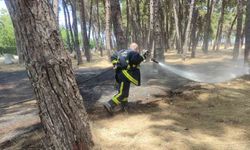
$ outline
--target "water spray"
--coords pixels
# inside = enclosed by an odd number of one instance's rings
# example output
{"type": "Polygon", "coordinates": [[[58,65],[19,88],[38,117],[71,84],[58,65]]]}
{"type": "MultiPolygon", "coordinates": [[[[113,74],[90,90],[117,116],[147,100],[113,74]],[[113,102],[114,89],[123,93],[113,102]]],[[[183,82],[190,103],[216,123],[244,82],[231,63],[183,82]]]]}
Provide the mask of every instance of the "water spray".
{"type": "Polygon", "coordinates": [[[215,72],[215,75],[214,72],[205,72],[200,73],[191,71],[189,70],[185,70],[185,68],[181,69],[175,66],[162,63],[158,61],[154,58],[151,58],[151,61],[157,64],[167,71],[169,71],[179,76],[193,81],[207,83],[216,83],[228,81],[245,74],[248,74],[248,69],[242,65],[231,67],[233,68],[226,68],[229,70],[224,70],[224,68],[222,72],[215,72]],[[210,75],[208,74],[210,73],[210,75]]]}

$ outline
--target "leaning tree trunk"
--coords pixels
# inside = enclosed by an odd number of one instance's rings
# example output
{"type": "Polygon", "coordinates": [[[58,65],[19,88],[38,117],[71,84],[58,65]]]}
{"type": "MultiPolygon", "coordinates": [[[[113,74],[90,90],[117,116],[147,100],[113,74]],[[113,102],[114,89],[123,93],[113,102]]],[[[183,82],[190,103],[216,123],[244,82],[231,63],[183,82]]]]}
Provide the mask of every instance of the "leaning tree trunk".
{"type": "Polygon", "coordinates": [[[236,36],[233,52],[233,59],[237,59],[239,55],[240,50],[241,36],[242,29],[243,17],[243,0],[238,0],[237,10],[237,14],[238,18],[237,19],[237,23],[236,36]]]}
{"type": "MultiPolygon", "coordinates": [[[[23,64],[24,62],[24,55],[23,50],[21,46],[21,41],[20,41],[21,39],[20,38],[21,34],[19,29],[18,28],[17,21],[12,21],[12,22],[14,29],[15,37],[16,45],[16,49],[18,57],[18,62],[19,64],[23,64]]],[[[13,14],[13,17],[11,18],[15,19],[17,17],[14,17],[18,14],[13,14]]]]}
{"type": "Polygon", "coordinates": [[[74,47],[76,52],[78,64],[79,65],[83,63],[82,57],[80,49],[79,39],[78,34],[77,19],[76,8],[77,5],[76,0],[72,0],[72,8],[73,24],[74,40],[74,47]]]}
{"type": "Polygon", "coordinates": [[[81,16],[81,28],[82,36],[83,44],[85,55],[87,62],[90,62],[91,56],[90,50],[89,39],[87,34],[87,30],[85,16],[85,7],[84,0],[81,0],[80,12],[81,16]]]}
{"type": "Polygon", "coordinates": [[[126,46],[126,40],[123,32],[122,23],[122,19],[120,5],[119,0],[111,0],[111,12],[112,20],[114,31],[115,36],[116,38],[117,48],[120,49],[124,49],[128,48],[126,46]]]}
{"type": "Polygon", "coordinates": [[[245,64],[247,64],[247,62],[249,66],[249,61],[250,45],[250,0],[247,0],[246,16],[245,29],[245,45],[244,60],[245,64]]]}
{"type": "Polygon", "coordinates": [[[106,49],[108,53],[108,56],[112,55],[111,54],[111,24],[110,20],[111,14],[111,7],[110,0],[105,0],[105,37],[106,45],[106,49]]]}
{"type": "Polygon", "coordinates": [[[59,34],[56,21],[51,11],[50,6],[47,0],[35,0],[31,1],[23,0],[4,0],[7,6],[13,21],[15,21],[21,34],[21,43],[24,53],[24,58],[28,75],[32,83],[38,102],[40,112],[39,114],[47,137],[46,139],[53,145],[53,149],[63,150],[76,149],[80,150],[91,149],[93,146],[92,136],[90,131],[89,120],[83,104],[83,100],[78,89],[73,71],[71,61],[64,48],[61,40],[59,34]]]}
{"type": "Polygon", "coordinates": [[[231,24],[230,28],[227,34],[226,39],[225,47],[223,48],[227,49],[230,45],[231,47],[231,36],[233,28],[238,17],[238,16],[237,14],[231,24]]]}

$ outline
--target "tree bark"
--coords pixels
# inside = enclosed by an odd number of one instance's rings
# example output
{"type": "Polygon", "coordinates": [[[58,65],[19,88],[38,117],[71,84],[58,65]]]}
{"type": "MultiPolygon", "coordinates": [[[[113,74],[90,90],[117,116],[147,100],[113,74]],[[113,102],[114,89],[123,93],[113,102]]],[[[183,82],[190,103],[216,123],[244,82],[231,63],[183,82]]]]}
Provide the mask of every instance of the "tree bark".
{"type": "Polygon", "coordinates": [[[191,53],[191,58],[195,58],[196,51],[196,47],[198,42],[198,36],[197,31],[198,21],[199,11],[198,9],[194,7],[194,10],[192,20],[192,25],[191,40],[191,50],[192,48],[191,53]]]}
{"type": "Polygon", "coordinates": [[[59,26],[59,0],[52,0],[52,5],[53,3],[52,8],[53,6],[53,12],[57,23],[59,26]]]}
{"type": "Polygon", "coordinates": [[[120,5],[119,0],[112,0],[110,4],[111,4],[111,12],[112,20],[114,31],[115,36],[116,38],[117,48],[120,49],[124,49],[128,48],[126,46],[126,42],[125,37],[123,32],[122,23],[122,19],[120,5]]]}
{"type": "Polygon", "coordinates": [[[177,4],[179,3],[175,1],[177,0],[172,0],[173,6],[174,15],[175,23],[176,38],[176,48],[178,51],[179,54],[182,50],[181,47],[182,47],[181,44],[182,46],[181,40],[179,28],[179,23],[178,12],[177,14],[179,6],[177,4]]]}
{"type": "Polygon", "coordinates": [[[229,30],[226,38],[225,49],[227,49],[230,45],[231,47],[231,34],[236,21],[238,17],[238,16],[237,14],[232,22],[229,30]]]}
{"type": "Polygon", "coordinates": [[[249,61],[250,45],[250,0],[247,0],[246,15],[245,30],[245,47],[244,56],[244,60],[245,64],[248,64],[249,66],[250,61],[249,61]]]}
{"type": "Polygon", "coordinates": [[[188,22],[185,35],[184,44],[182,59],[185,60],[186,58],[186,54],[188,49],[188,45],[190,41],[190,38],[189,38],[191,34],[190,32],[191,30],[191,24],[193,13],[193,9],[195,4],[195,0],[191,0],[190,9],[189,11],[188,22]]]}
{"type": "Polygon", "coordinates": [[[218,51],[220,49],[221,41],[222,31],[223,27],[224,19],[225,5],[226,7],[227,2],[226,0],[222,0],[222,4],[221,11],[220,20],[219,18],[217,30],[216,37],[213,47],[213,51],[214,50],[218,51]]]}
{"type": "MultiPolygon", "coordinates": [[[[69,30],[71,39],[72,46],[74,46],[75,40],[74,41],[74,36],[71,23],[71,19],[70,14],[68,8],[69,7],[65,7],[65,9],[67,16],[69,30]]],[[[71,1],[67,0],[67,1],[64,2],[69,2],[69,3],[72,9],[72,5],[71,1]]],[[[72,51],[73,53],[73,50],[72,51]]]]}
{"type": "Polygon", "coordinates": [[[101,57],[103,57],[103,51],[101,47],[100,49],[100,23],[99,8],[99,0],[96,0],[97,15],[97,36],[96,41],[97,51],[101,51],[100,52],[101,57]]]}
{"type": "Polygon", "coordinates": [[[88,34],[87,35],[87,30],[85,16],[85,6],[84,2],[85,4],[84,0],[81,0],[80,15],[81,13],[81,30],[83,43],[84,51],[87,62],[90,62],[91,58],[90,48],[88,34]]]}
{"type": "Polygon", "coordinates": [[[23,0],[5,0],[5,2],[9,11],[13,21],[15,21],[21,34],[21,43],[24,53],[24,58],[28,74],[36,95],[40,112],[39,114],[47,137],[46,139],[53,145],[52,149],[65,150],[74,149],[83,150],[92,148],[93,146],[92,136],[90,132],[89,121],[84,107],[82,98],[78,89],[74,75],[71,62],[63,46],[57,26],[56,20],[52,14],[52,10],[50,9],[50,5],[47,0],[42,1],[38,0],[29,1],[23,0]]]}
{"type": "Polygon", "coordinates": [[[238,18],[237,19],[237,23],[236,36],[233,52],[233,59],[238,59],[239,54],[240,50],[241,36],[242,29],[243,17],[243,2],[242,0],[238,0],[237,11],[238,18]]]}
{"type": "Polygon", "coordinates": [[[88,33],[88,39],[90,39],[91,28],[92,24],[92,18],[93,4],[93,0],[91,0],[90,4],[90,8],[89,12],[90,10],[89,21],[89,25],[88,28],[89,26],[88,33]]]}
{"type": "Polygon", "coordinates": [[[111,24],[110,20],[111,14],[111,7],[110,0],[105,0],[105,31],[106,45],[106,49],[108,53],[108,56],[111,56],[111,24]]]}
{"type": "Polygon", "coordinates": [[[72,0],[72,8],[73,24],[74,40],[75,44],[74,42],[74,46],[76,53],[77,57],[78,65],[82,64],[83,62],[80,49],[79,42],[78,32],[77,21],[76,6],[77,6],[76,4],[76,0],[72,0]]]}
{"type": "Polygon", "coordinates": [[[206,20],[206,24],[204,34],[203,47],[203,51],[205,54],[208,53],[209,43],[211,26],[211,18],[215,2],[214,1],[216,0],[208,0],[207,5],[207,9],[206,20]]]}
{"type": "Polygon", "coordinates": [[[62,0],[63,9],[65,22],[66,31],[67,41],[67,46],[69,51],[72,52],[73,50],[71,43],[69,31],[70,30],[69,27],[68,18],[70,17],[67,16],[66,9],[67,6],[65,0],[62,0]]]}
{"type": "Polygon", "coordinates": [[[161,62],[165,62],[164,52],[163,45],[162,30],[161,32],[162,28],[161,25],[161,21],[163,21],[161,17],[162,12],[162,8],[160,0],[154,0],[153,7],[154,11],[153,9],[154,15],[154,30],[155,28],[154,33],[154,37],[155,49],[154,54],[155,52],[155,58],[161,62]]]}

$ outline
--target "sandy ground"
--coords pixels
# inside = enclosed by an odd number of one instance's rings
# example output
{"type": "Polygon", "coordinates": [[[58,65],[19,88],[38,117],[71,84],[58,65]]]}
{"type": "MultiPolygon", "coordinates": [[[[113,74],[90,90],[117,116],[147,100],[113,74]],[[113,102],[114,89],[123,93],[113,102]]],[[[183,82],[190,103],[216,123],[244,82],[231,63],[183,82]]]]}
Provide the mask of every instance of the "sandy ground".
{"type": "MultiPolygon", "coordinates": [[[[246,76],[240,77],[231,81],[216,84],[196,83],[183,78],[178,77],[174,74],[167,72],[160,74],[154,70],[151,64],[142,65],[143,82],[143,86],[139,87],[132,86],[130,97],[130,108],[128,113],[123,113],[118,111],[116,115],[112,116],[107,115],[101,105],[101,103],[108,100],[115,92],[113,86],[113,71],[106,68],[108,62],[102,59],[99,63],[95,63],[94,69],[91,64],[84,65],[80,68],[76,69],[76,75],[79,87],[84,98],[91,122],[92,132],[96,145],[96,149],[135,149],[157,149],[208,150],[220,149],[231,150],[248,150],[250,147],[250,96],[249,92],[250,88],[250,77],[246,76]]],[[[14,74],[23,69],[19,67],[8,72],[5,67],[1,66],[0,77],[1,76],[0,93],[1,99],[0,104],[1,108],[0,115],[0,149],[41,148],[43,144],[43,140],[44,135],[40,124],[39,123],[38,111],[34,100],[18,103],[14,103],[27,100],[23,97],[18,101],[19,92],[32,99],[32,91],[26,77],[20,73],[14,74]],[[6,95],[6,89],[10,93],[14,92],[18,94],[11,96],[7,99],[9,94],[6,95]],[[10,73],[14,73],[13,76],[5,74],[6,72],[10,73]],[[22,84],[25,90],[22,91],[22,84]],[[18,91],[13,87],[18,87],[18,91]],[[16,78],[16,82],[12,81],[16,78]],[[20,83],[20,87],[16,86],[20,83]]],[[[184,65],[192,68],[195,64],[195,69],[206,70],[207,66],[218,66],[218,61],[227,65],[230,60],[227,55],[212,54],[208,56],[200,55],[198,59],[192,59],[182,62],[178,56],[169,52],[167,62],[176,65],[184,65]]]]}

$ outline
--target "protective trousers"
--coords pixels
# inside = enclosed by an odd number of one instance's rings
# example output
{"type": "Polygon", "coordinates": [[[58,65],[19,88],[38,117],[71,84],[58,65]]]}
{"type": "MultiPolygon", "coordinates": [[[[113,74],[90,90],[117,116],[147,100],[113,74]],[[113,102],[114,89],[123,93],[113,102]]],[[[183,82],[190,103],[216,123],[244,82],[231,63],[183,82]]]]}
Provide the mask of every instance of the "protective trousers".
{"type": "Polygon", "coordinates": [[[118,82],[118,89],[117,87],[118,92],[117,94],[113,96],[112,100],[115,104],[116,105],[123,104],[128,102],[129,91],[130,87],[130,82],[128,81],[120,81],[122,82],[118,82]]]}

